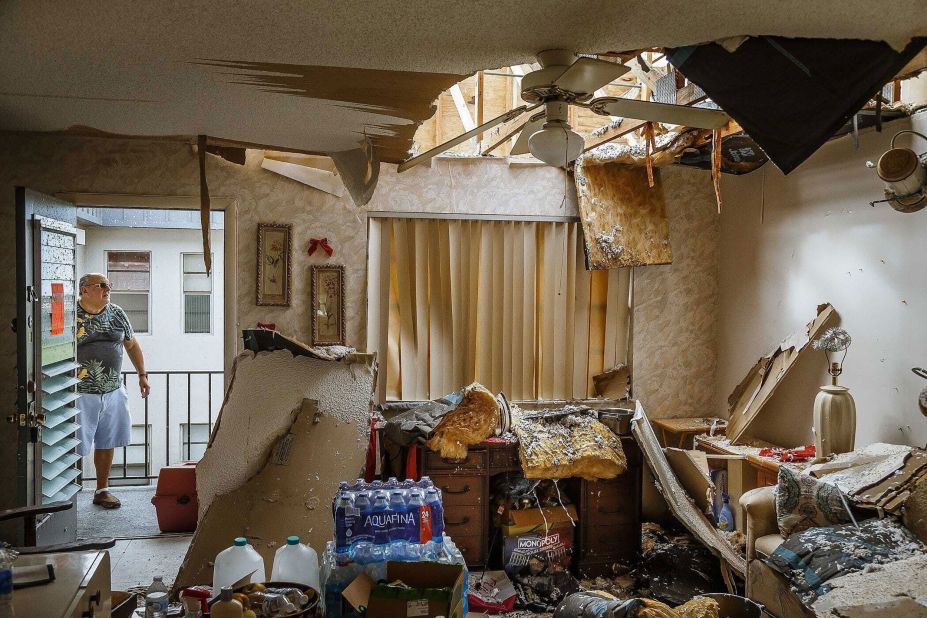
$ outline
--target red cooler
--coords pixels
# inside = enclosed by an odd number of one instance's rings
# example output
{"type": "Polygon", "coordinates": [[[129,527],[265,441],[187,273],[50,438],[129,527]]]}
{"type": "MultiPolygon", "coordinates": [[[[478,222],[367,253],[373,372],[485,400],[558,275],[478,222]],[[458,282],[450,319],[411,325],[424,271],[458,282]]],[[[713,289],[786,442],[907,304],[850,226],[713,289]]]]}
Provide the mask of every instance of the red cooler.
{"type": "Polygon", "coordinates": [[[195,530],[197,524],[198,508],[195,473],[196,462],[185,462],[164,467],[160,470],[157,485],[156,493],[151,501],[156,509],[159,529],[163,532],[191,532],[195,530]]]}

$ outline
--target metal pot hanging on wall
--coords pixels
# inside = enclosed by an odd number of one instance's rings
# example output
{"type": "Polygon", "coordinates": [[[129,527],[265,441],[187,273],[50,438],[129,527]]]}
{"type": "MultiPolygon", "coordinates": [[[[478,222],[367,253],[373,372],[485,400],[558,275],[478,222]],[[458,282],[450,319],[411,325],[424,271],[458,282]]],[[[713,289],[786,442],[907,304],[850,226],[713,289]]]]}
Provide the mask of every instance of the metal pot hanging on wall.
{"type": "MultiPolygon", "coordinates": [[[[870,161],[868,165],[875,168],[879,177],[886,183],[885,193],[886,199],[881,201],[888,202],[896,211],[908,213],[915,212],[927,206],[927,192],[924,187],[927,182],[927,164],[925,164],[925,153],[918,155],[914,150],[895,146],[895,141],[900,135],[908,133],[921,137],[927,141],[927,136],[912,130],[901,130],[892,139],[891,148],[882,155],[875,166],[870,161]]],[[[871,202],[872,205],[879,202],[871,202]]]]}

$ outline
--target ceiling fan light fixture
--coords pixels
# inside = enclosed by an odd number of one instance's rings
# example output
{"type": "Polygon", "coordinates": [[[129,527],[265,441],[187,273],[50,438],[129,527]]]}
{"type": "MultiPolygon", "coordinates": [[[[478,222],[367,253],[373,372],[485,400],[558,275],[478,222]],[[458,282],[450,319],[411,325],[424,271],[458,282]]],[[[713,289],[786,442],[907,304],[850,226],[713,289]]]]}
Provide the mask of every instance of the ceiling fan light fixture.
{"type": "Polygon", "coordinates": [[[580,135],[571,130],[570,125],[562,121],[555,120],[545,123],[542,129],[532,134],[528,141],[529,150],[534,157],[552,166],[562,167],[579,157],[583,150],[584,140],[580,135]]]}

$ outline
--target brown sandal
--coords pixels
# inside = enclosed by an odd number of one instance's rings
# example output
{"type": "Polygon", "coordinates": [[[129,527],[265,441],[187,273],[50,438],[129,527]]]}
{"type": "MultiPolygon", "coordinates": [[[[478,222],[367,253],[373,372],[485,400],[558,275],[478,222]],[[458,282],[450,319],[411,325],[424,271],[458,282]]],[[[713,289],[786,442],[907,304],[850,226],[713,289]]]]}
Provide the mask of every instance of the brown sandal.
{"type": "Polygon", "coordinates": [[[92,503],[98,505],[106,509],[115,509],[120,507],[121,503],[118,498],[108,491],[103,491],[94,495],[92,503]]]}

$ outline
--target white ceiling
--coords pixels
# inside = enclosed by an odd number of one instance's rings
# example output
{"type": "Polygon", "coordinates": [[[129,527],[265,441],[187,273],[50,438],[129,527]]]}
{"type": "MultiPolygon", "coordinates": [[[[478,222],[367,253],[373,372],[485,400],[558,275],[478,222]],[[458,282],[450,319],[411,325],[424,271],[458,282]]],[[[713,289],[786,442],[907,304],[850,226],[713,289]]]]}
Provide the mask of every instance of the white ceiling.
{"type": "Polygon", "coordinates": [[[882,39],[899,48],[913,36],[927,34],[927,15],[922,0],[817,0],[735,1],[499,0],[437,1],[415,0],[272,0],[255,1],[185,0],[181,2],[9,0],[0,2],[0,129],[54,131],[80,126],[117,134],[169,136],[206,134],[235,141],[318,152],[332,152],[356,147],[363,132],[373,135],[386,160],[395,160],[408,145],[416,121],[428,115],[428,104],[449,84],[476,70],[530,62],[538,50],[564,46],[582,52],[620,51],[651,46],[678,46],[745,34],[882,39]],[[258,71],[201,64],[216,60],[261,63],[258,71]],[[267,92],[267,76],[281,76],[292,92],[267,92]],[[447,74],[430,76],[351,72],[354,68],[447,74]],[[370,108],[391,93],[394,110],[370,108]],[[243,75],[261,73],[263,85],[251,83],[243,75]],[[344,67],[319,74],[317,67],[344,67]]]}

